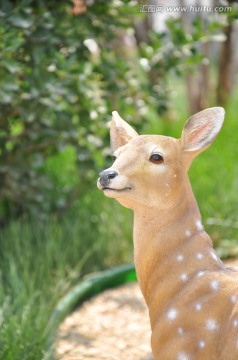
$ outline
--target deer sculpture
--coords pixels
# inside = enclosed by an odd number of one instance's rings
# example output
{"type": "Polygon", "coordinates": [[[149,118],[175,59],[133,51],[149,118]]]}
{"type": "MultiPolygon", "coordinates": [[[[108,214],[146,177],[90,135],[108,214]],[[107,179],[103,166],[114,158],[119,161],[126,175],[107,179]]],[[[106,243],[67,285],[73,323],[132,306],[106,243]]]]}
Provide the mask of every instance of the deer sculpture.
{"type": "Polygon", "coordinates": [[[152,352],[155,360],[238,360],[238,272],[231,268],[226,268],[214,251],[212,241],[202,225],[200,212],[191,188],[187,173],[193,159],[213,142],[222,127],[224,116],[224,108],[214,107],[200,112],[190,117],[183,129],[181,139],[157,135],[145,135],[139,136],[135,130],[121,118],[117,112],[113,112],[110,134],[115,161],[111,167],[101,172],[98,182],[98,187],[108,198],[114,198],[124,206],[134,211],[134,259],[139,284],[149,310],[152,334],[151,339],[152,352]]]}

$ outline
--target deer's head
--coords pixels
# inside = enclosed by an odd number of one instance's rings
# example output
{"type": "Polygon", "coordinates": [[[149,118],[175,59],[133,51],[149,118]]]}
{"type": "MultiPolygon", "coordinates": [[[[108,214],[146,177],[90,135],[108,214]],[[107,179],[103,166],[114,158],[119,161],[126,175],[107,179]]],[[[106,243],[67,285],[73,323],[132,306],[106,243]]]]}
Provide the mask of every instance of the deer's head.
{"type": "Polygon", "coordinates": [[[192,161],[197,155],[211,144],[219,132],[222,126],[224,118],[224,109],[219,107],[209,108],[196,114],[189,118],[184,127],[180,139],[157,135],[145,135],[139,136],[135,130],[121,118],[117,112],[113,112],[110,135],[111,139],[111,147],[115,160],[112,166],[100,173],[98,181],[98,188],[103,191],[106,196],[117,199],[124,206],[134,209],[139,206],[155,207],[163,209],[168,208],[178,203],[182,197],[187,177],[187,172],[192,161]]]}

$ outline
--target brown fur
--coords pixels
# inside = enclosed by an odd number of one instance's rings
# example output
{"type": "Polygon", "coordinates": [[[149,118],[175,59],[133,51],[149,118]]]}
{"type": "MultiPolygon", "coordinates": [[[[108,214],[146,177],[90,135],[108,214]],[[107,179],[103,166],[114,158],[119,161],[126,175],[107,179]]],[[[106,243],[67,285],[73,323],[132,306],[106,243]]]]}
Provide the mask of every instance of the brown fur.
{"type": "Polygon", "coordinates": [[[213,249],[212,242],[201,223],[201,216],[189,182],[187,171],[194,157],[209,146],[218,134],[223,123],[224,113],[223,108],[210,108],[199,113],[190,118],[184,128],[181,139],[177,139],[156,135],[139,136],[133,129],[128,130],[129,125],[114,112],[111,133],[111,145],[117,159],[109,170],[117,172],[117,176],[109,181],[108,189],[103,188],[99,178],[98,187],[103,190],[106,196],[116,199],[124,206],[134,210],[134,255],[138,281],[149,310],[152,333],[151,344],[155,360],[238,360],[238,273],[224,266],[213,249]],[[150,161],[151,153],[160,153],[164,160],[162,164],[155,164],[150,161]]]}

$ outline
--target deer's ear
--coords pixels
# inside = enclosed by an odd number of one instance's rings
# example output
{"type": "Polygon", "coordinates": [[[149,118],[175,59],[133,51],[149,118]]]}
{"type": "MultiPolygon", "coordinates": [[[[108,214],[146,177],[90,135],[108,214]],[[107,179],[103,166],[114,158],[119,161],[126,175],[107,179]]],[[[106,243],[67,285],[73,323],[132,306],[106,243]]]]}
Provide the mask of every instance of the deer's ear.
{"type": "Polygon", "coordinates": [[[212,107],[214,108],[209,108],[198,113],[189,118],[184,127],[181,138],[182,143],[183,151],[190,152],[196,152],[194,155],[202,151],[208,147],[214,140],[218,134],[221,129],[224,120],[225,112],[222,107],[212,107]]]}
{"type": "Polygon", "coordinates": [[[126,144],[133,138],[137,137],[138,135],[136,131],[128,124],[121,118],[117,111],[113,111],[112,116],[111,127],[110,132],[111,148],[113,152],[119,148],[120,147],[126,144]]]}

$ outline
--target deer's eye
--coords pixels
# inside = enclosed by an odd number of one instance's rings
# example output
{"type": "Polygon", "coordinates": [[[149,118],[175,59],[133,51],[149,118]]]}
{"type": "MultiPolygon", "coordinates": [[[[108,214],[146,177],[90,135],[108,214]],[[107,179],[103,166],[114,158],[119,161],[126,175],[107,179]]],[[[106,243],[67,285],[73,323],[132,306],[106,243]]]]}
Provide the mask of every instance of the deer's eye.
{"type": "Polygon", "coordinates": [[[154,155],[153,153],[150,157],[149,161],[155,164],[161,164],[164,160],[162,156],[160,154],[156,153],[154,155]]]}

